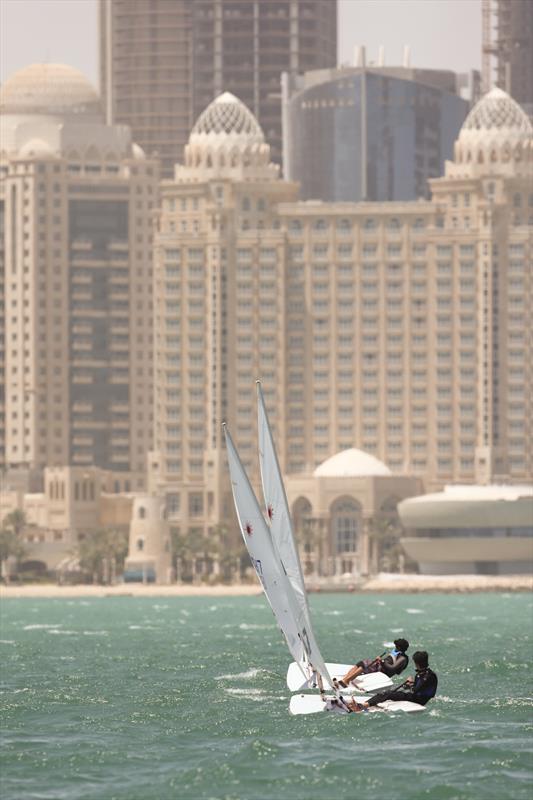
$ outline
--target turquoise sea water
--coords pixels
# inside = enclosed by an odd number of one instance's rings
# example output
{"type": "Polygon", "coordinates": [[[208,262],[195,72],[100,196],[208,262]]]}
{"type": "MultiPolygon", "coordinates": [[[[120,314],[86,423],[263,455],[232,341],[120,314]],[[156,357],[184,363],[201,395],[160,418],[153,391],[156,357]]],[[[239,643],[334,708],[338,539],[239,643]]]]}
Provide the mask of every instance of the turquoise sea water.
{"type": "Polygon", "coordinates": [[[382,652],[385,644],[401,634],[411,640],[411,650],[427,649],[440,679],[440,693],[423,714],[390,716],[383,714],[289,716],[286,683],[287,652],[264,598],[148,598],[116,597],[86,600],[8,600],[3,603],[1,638],[2,765],[0,795],[3,800],[184,800],[191,798],[333,800],[369,798],[452,800],[531,800],[533,783],[532,598],[525,594],[479,594],[475,595],[314,595],[310,598],[316,634],[326,659],[350,662],[382,652]]]}

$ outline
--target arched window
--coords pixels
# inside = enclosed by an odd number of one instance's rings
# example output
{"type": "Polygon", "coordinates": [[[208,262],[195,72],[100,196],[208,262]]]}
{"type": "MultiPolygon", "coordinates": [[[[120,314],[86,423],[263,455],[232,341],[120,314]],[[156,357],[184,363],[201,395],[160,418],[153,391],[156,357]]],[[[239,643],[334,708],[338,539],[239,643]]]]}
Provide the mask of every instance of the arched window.
{"type": "Polygon", "coordinates": [[[336,502],[332,508],[332,521],[333,543],[334,550],[337,555],[356,552],[358,536],[361,522],[361,510],[359,504],[349,498],[345,498],[336,502]]]}
{"type": "Polygon", "coordinates": [[[312,552],[314,548],[317,544],[316,540],[316,532],[312,525],[312,507],[310,502],[304,497],[299,497],[292,506],[292,516],[295,532],[298,539],[303,545],[305,552],[312,552]]]}
{"type": "Polygon", "coordinates": [[[137,539],[136,546],[138,551],[142,551],[144,548],[144,538],[141,537],[137,539]]]}
{"type": "Polygon", "coordinates": [[[141,506],[138,511],[138,516],[140,519],[144,519],[146,516],[146,510],[145,508],[141,506]]]}

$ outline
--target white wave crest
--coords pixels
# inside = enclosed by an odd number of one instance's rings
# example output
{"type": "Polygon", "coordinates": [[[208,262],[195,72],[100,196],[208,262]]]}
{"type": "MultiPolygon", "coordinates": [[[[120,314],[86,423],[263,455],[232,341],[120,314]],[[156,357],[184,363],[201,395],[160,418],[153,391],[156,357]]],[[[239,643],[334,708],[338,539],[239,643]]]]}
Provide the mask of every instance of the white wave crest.
{"type": "Polygon", "coordinates": [[[267,624],[254,624],[242,623],[239,625],[239,629],[244,630],[256,630],[271,629],[275,626],[267,624]]]}
{"type": "Polygon", "coordinates": [[[245,672],[234,674],[226,674],[215,677],[215,680],[243,680],[252,679],[258,676],[261,672],[263,671],[257,668],[253,668],[245,672]]]}
{"type": "Polygon", "coordinates": [[[406,608],[406,613],[411,614],[423,614],[424,612],[423,610],[415,608],[408,608],[407,610],[406,608]]]}
{"type": "Polygon", "coordinates": [[[48,629],[56,629],[61,627],[61,624],[31,624],[23,627],[23,630],[27,630],[48,629]]]}

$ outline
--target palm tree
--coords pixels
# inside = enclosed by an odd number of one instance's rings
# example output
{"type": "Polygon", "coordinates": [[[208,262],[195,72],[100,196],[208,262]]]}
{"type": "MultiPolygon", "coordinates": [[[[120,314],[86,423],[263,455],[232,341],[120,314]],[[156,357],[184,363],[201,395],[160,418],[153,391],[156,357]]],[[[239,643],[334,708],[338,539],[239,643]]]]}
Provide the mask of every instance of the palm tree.
{"type": "Polygon", "coordinates": [[[21,534],[27,524],[26,516],[23,510],[17,509],[7,514],[2,523],[0,530],[0,574],[9,578],[7,564],[5,563],[10,557],[15,559],[17,569],[20,562],[25,556],[27,552],[27,548],[22,539],[21,534]]]}
{"type": "Polygon", "coordinates": [[[382,516],[376,516],[369,520],[368,524],[371,546],[374,554],[373,563],[375,568],[393,572],[398,571],[401,553],[403,552],[399,541],[402,532],[402,528],[397,520],[382,516]]]}
{"type": "Polygon", "coordinates": [[[109,582],[110,567],[112,563],[120,573],[123,569],[124,563],[128,550],[128,531],[107,527],[98,529],[85,533],[78,543],[78,556],[81,568],[92,575],[93,583],[100,582],[109,582]]]}
{"type": "Polygon", "coordinates": [[[232,583],[235,577],[240,578],[240,573],[241,561],[245,553],[245,549],[241,539],[236,540],[235,536],[231,535],[226,525],[220,524],[214,527],[211,541],[213,546],[212,551],[220,567],[222,580],[225,582],[232,583]]]}

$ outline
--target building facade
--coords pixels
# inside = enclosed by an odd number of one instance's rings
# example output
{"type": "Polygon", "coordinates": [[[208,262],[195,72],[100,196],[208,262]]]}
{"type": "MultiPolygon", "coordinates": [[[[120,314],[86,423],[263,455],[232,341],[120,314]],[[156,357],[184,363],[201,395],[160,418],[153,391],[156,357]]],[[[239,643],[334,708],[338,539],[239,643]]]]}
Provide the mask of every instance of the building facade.
{"type": "Polygon", "coordinates": [[[300,199],[315,199],[329,202],[344,201],[403,201],[429,197],[429,179],[443,174],[445,161],[452,157],[455,140],[469,110],[469,103],[457,94],[457,76],[451,72],[394,67],[361,66],[311,71],[302,76],[283,75],[283,156],[284,176],[300,183],[300,199]]]}
{"type": "Polygon", "coordinates": [[[185,165],[176,167],[174,180],[163,181],[155,247],[155,450],[151,462],[151,490],[166,493],[171,522],[179,529],[208,536],[231,520],[231,502],[219,423],[226,420],[251,478],[258,487],[254,379],[261,378],[287,485],[298,476],[311,476],[316,467],[335,453],[355,447],[383,461],[394,475],[419,477],[430,491],[451,482],[530,481],[532,473],[531,345],[533,236],[532,127],[525,113],[505,93],[495,89],[478,103],[465,121],[443,176],[432,181],[432,200],[407,203],[322,203],[297,201],[296,186],[279,178],[256,120],[234,96],[222,95],[198,118],[185,151],[185,165]]]}
{"type": "Polygon", "coordinates": [[[45,466],[95,466],[114,473],[117,492],[142,487],[146,476],[146,455],[151,445],[152,299],[152,248],[151,209],[157,204],[158,164],[145,158],[141,149],[133,143],[127,126],[105,126],[97,93],[79,72],[63,65],[36,65],[21,70],[3,84],[1,94],[0,216],[4,232],[2,288],[5,300],[2,428],[4,441],[3,460],[8,469],[42,470],[45,466]]]}
{"type": "Polygon", "coordinates": [[[337,0],[193,0],[100,0],[100,85],[107,112],[107,121],[125,123],[131,127],[136,141],[150,154],[157,151],[161,159],[165,177],[171,177],[175,163],[179,161],[194,121],[214,97],[226,90],[236,93],[258,119],[273,150],[274,161],[281,162],[281,116],[280,81],[283,70],[293,74],[315,68],[335,65],[337,53],[337,0]]]}
{"type": "Polygon", "coordinates": [[[533,117],[533,4],[524,0],[482,0],[482,26],[483,81],[485,93],[495,86],[500,87],[506,91],[533,117]]]}
{"type": "Polygon", "coordinates": [[[422,573],[441,574],[517,574],[533,572],[533,486],[467,486],[456,485],[445,487],[442,492],[407,499],[400,503],[398,509],[406,534],[402,539],[402,545],[408,555],[417,562],[422,573]]]}

